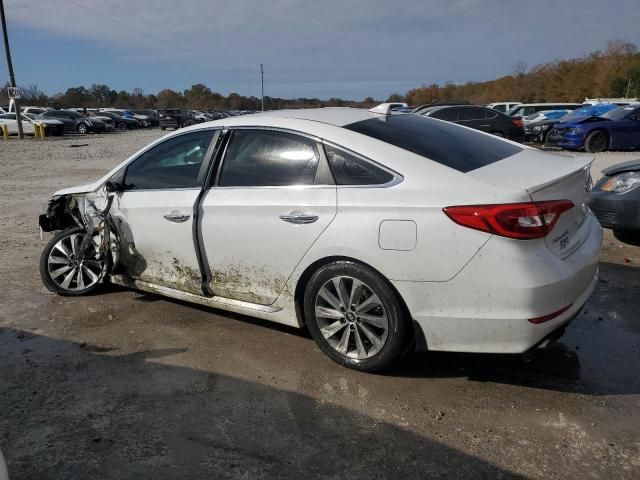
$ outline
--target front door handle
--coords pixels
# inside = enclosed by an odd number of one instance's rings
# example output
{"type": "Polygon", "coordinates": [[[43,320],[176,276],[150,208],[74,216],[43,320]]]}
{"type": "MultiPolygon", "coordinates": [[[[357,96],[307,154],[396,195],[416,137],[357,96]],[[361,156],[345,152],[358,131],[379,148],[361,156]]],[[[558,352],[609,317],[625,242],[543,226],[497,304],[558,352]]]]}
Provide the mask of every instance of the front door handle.
{"type": "Polygon", "coordinates": [[[187,221],[190,217],[190,215],[186,213],[181,212],[174,210],[172,210],[172,211],[164,215],[164,218],[169,221],[175,223],[182,223],[187,221]]]}
{"type": "Polygon", "coordinates": [[[318,220],[318,215],[317,215],[295,211],[290,213],[280,215],[279,218],[284,221],[289,223],[298,224],[309,224],[314,222],[318,220]]]}

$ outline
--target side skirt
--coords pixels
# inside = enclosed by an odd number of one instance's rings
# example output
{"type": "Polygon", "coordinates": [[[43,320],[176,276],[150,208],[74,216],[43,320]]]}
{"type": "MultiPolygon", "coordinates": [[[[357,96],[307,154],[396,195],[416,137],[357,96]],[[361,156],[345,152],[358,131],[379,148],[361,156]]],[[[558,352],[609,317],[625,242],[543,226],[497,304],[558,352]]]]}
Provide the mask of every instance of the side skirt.
{"type": "Polygon", "coordinates": [[[139,290],[153,293],[184,301],[243,314],[281,323],[286,323],[273,315],[283,310],[277,306],[267,306],[218,296],[208,297],[197,295],[167,287],[135,279],[121,275],[111,275],[109,279],[111,283],[139,290]]]}

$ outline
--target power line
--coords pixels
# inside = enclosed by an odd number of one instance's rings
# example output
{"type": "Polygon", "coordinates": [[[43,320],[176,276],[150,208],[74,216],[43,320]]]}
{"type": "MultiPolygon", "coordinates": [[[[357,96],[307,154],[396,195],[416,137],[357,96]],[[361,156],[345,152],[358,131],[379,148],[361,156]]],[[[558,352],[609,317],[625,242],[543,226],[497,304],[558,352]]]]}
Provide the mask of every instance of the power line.
{"type": "Polygon", "coordinates": [[[143,20],[149,24],[164,31],[172,34],[177,37],[190,43],[201,48],[210,48],[200,43],[179,33],[169,29],[164,25],[160,25],[153,21],[141,15],[115,4],[108,0],[101,0],[102,2],[107,4],[114,8],[125,12],[129,15],[139,18],[143,20]]]}
{"type": "Polygon", "coordinates": [[[172,43],[161,37],[153,35],[135,28],[109,16],[91,8],[84,5],[80,4],[73,0],[65,0],[69,3],[75,6],[83,9],[108,20],[118,25],[146,36],[153,39],[164,43],[170,46],[178,49],[182,49],[182,47],[178,45],[172,43]]]}

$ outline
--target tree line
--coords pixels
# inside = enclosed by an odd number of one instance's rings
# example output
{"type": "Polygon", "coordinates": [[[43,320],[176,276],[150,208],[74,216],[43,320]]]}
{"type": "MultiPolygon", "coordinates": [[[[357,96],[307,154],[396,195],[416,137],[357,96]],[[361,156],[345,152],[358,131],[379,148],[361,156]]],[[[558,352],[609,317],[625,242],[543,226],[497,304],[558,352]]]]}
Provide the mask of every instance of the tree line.
{"type": "Polygon", "coordinates": [[[408,103],[414,105],[426,104],[440,101],[465,100],[478,104],[484,104],[497,101],[544,102],[581,102],[587,97],[640,97],[640,54],[636,45],[617,40],[609,42],[605,51],[597,51],[580,58],[550,62],[529,68],[522,62],[515,64],[511,74],[487,82],[468,82],[459,86],[449,82],[444,85],[427,85],[410,90],[403,98],[408,103]]]}
{"type": "MultiPolygon", "coordinates": [[[[640,97],[640,54],[636,45],[617,40],[609,42],[605,51],[597,51],[580,58],[550,62],[529,68],[522,62],[515,64],[511,74],[490,81],[459,84],[448,82],[443,85],[431,84],[409,90],[405,95],[398,93],[391,95],[385,101],[406,102],[413,106],[443,101],[464,100],[483,105],[495,101],[548,102],[581,102],[586,97],[640,97]]],[[[94,84],[87,88],[83,86],[69,88],[63,93],[48,96],[35,85],[22,88],[22,104],[49,106],[60,108],[83,107],[108,107],[138,109],[157,108],[186,108],[198,110],[261,110],[261,99],[254,96],[243,96],[235,92],[225,96],[200,83],[182,91],[164,89],[155,94],[146,94],[141,88],[134,88],[131,92],[113,90],[108,85],[94,84]]],[[[370,107],[383,101],[368,97],[360,101],[332,98],[325,100],[314,98],[302,98],[290,99],[265,97],[265,109],[308,108],[331,106],[370,107]]],[[[0,92],[0,105],[8,105],[7,91],[4,87],[0,92]]]]}

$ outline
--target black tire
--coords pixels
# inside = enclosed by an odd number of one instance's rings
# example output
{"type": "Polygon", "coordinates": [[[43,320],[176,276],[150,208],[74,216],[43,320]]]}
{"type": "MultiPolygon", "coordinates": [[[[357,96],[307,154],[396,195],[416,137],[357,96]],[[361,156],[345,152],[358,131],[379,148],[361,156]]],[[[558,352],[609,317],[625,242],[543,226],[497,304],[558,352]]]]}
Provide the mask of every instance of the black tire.
{"type": "Polygon", "coordinates": [[[118,129],[122,131],[127,130],[128,130],[128,126],[126,122],[122,122],[118,123],[118,129]]]}
{"type": "Polygon", "coordinates": [[[167,127],[162,126],[160,128],[163,132],[166,128],[167,127]]]}
{"type": "Polygon", "coordinates": [[[625,230],[615,229],[613,232],[615,238],[621,242],[635,246],[640,246],[640,231],[625,230]]]}
{"type": "Polygon", "coordinates": [[[608,135],[605,131],[597,130],[592,132],[586,137],[584,145],[587,152],[591,153],[595,153],[604,152],[608,147],[609,139],[608,135]]]}
{"type": "Polygon", "coordinates": [[[80,123],[76,128],[78,133],[83,134],[83,135],[87,133],[88,133],[88,128],[86,124],[82,123],[80,123]]]}
{"type": "MultiPolygon", "coordinates": [[[[306,287],[304,297],[304,309],[306,324],[312,336],[322,351],[338,363],[349,368],[369,372],[378,372],[387,368],[407,350],[411,338],[409,325],[400,301],[388,282],[372,269],[364,265],[350,261],[336,261],[322,267],[312,275],[306,287]],[[316,306],[320,298],[320,290],[337,278],[347,278],[346,283],[356,280],[364,284],[359,291],[361,295],[377,295],[380,305],[373,310],[362,310],[359,315],[376,316],[365,312],[374,312],[379,308],[387,323],[385,338],[381,347],[375,347],[361,329],[364,323],[369,333],[374,325],[360,320],[354,307],[353,311],[350,304],[347,311],[340,306],[345,318],[339,320],[322,318],[316,315],[316,306]],[[321,331],[321,322],[339,322],[345,325],[326,338],[321,331]],[[330,339],[336,341],[338,336],[344,338],[346,333],[347,339],[346,353],[341,353],[330,343],[330,339]],[[373,353],[365,358],[356,358],[348,354],[360,355],[360,346],[366,354],[373,353]],[[345,319],[352,311],[350,321],[345,319]],[[361,345],[357,347],[356,335],[361,345]],[[365,352],[368,345],[369,352],[365,352]],[[352,347],[351,353],[348,347],[352,347]]],[[[355,282],[351,282],[351,288],[356,289],[355,282]]]]}
{"type": "MultiPolygon", "coordinates": [[[[50,291],[63,296],[76,296],[83,295],[94,292],[102,286],[102,282],[107,270],[106,266],[102,265],[99,269],[94,270],[99,279],[96,282],[86,288],[64,288],[56,282],[51,272],[50,267],[49,258],[52,251],[60,241],[79,233],[80,237],[87,233],[83,228],[77,227],[73,227],[68,229],[61,231],[52,238],[45,247],[41,255],[39,268],[42,281],[46,288],[50,291]]],[[[77,280],[75,286],[79,286],[77,280]]],[[[59,256],[63,259],[63,254],[59,256]]]]}

